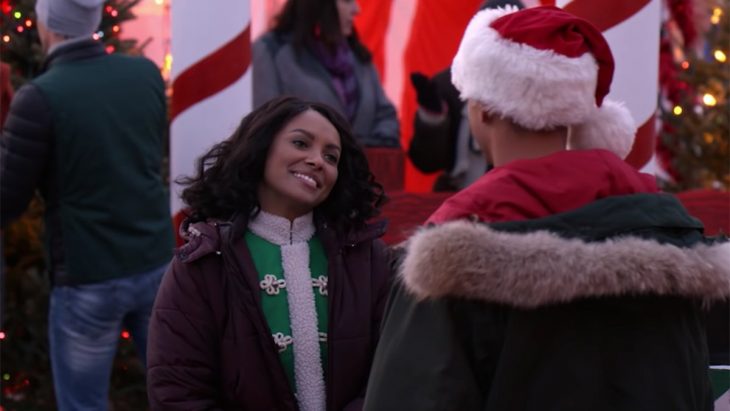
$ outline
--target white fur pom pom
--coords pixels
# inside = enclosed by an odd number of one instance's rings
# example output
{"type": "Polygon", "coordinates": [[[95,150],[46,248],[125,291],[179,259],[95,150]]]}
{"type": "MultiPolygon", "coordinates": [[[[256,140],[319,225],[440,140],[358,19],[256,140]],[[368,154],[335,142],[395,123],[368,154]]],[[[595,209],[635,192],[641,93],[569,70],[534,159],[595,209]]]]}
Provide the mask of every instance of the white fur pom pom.
{"type": "Polygon", "coordinates": [[[568,142],[568,150],[603,149],[611,151],[623,159],[627,157],[631,150],[635,139],[636,127],[633,119],[629,111],[622,103],[605,99],[602,105],[586,122],[573,126],[568,142]]]}

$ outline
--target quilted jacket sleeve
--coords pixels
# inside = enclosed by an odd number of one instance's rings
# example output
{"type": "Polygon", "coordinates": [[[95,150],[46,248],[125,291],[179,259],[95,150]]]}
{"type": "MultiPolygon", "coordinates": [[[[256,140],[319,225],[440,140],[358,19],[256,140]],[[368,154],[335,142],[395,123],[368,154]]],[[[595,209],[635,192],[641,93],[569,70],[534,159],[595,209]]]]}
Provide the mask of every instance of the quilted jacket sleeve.
{"type": "Polygon", "coordinates": [[[4,227],[11,221],[21,215],[32,198],[47,166],[51,150],[52,118],[50,108],[45,98],[39,89],[30,83],[19,89],[12,100],[0,140],[0,226],[4,227]]]}
{"type": "Polygon", "coordinates": [[[147,354],[148,365],[147,376],[148,393],[151,410],[222,410],[221,397],[218,388],[220,384],[220,368],[218,363],[216,339],[218,335],[214,325],[213,314],[209,304],[206,288],[201,279],[205,277],[198,264],[184,263],[175,257],[163,279],[158,292],[150,321],[147,354]]]}

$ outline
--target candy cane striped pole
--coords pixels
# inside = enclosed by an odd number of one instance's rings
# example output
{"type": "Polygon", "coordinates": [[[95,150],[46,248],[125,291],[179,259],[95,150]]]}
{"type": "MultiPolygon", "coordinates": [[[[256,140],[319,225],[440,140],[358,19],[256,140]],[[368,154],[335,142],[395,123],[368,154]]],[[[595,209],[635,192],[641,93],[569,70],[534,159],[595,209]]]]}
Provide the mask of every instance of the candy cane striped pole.
{"type": "Polygon", "coordinates": [[[171,209],[177,224],[181,218],[181,211],[184,206],[179,196],[181,188],[173,182],[180,176],[193,174],[197,158],[204,153],[214,144],[228,137],[244,115],[250,111],[252,106],[251,88],[250,5],[249,0],[222,0],[192,1],[177,0],[172,2],[171,13],[172,34],[171,39],[173,61],[171,75],[172,81],[170,155],[171,209]]]}
{"type": "Polygon", "coordinates": [[[572,13],[589,21],[602,31],[612,50],[615,61],[615,72],[609,97],[613,99],[625,102],[635,120],[638,129],[634,146],[626,161],[639,169],[644,166],[652,159],[655,147],[655,115],[657,108],[660,23],[661,0],[582,0],[562,1],[558,0],[557,5],[572,13]]]}

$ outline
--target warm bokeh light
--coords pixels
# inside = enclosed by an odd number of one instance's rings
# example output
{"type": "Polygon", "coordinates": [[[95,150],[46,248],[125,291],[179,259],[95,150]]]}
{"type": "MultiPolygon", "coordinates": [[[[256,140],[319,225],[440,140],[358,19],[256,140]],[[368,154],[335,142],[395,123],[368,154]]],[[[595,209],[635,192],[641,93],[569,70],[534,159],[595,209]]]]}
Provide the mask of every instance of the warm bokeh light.
{"type": "Polygon", "coordinates": [[[4,35],[2,39],[4,40],[2,41],[6,43],[10,42],[10,36],[8,35],[4,35]]]}
{"type": "Polygon", "coordinates": [[[684,60],[686,61],[682,61],[681,65],[682,69],[688,69],[690,65],[688,61],[684,60]]]}
{"type": "Polygon", "coordinates": [[[713,13],[711,17],[711,23],[717,25],[715,24],[719,24],[721,16],[722,16],[723,12],[721,8],[717,7],[713,9],[713,13]]]}
{"type": "Polygon", "coordinates": [[[678,116],[682,114],[683,110],[681,106],[678,105],[673,108],[673,114],[677,115],[678,116]]]}
{"type": "Polygon", "coordinates": [[[726,62],[727,58],[726,54],[721,50],[715,50],[714,53],[714,58],[718,61],[722,63],[726,62]]]}
{"type": "Polygon", "coordinates": [[[714,106],[718,103],[717,102],[716,98],[712,95],[708,93],[707,93],[705,94],[704,94],[702,99],[703,103],[707,106],[714,106]]]}

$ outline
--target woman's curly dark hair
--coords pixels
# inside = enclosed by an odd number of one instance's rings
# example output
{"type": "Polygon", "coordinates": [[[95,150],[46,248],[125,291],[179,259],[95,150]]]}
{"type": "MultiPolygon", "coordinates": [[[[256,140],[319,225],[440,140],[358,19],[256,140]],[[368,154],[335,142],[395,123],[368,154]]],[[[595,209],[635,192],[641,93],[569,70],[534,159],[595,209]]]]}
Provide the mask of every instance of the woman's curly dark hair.
{"type": "Polygon", "coordinates": [[[209,219],[230,220],[237,212],[247,216],[259,211],[260,207],[257,196],[258,188],[263,179],[265,165],[272,142],[279,131],[295,117],[308,110],[314,110],[330,121],[340,135],[341,154],[338,166],[338,177],[330,194],[316,209],[316,213],[343,230],[360,227],[369,219],[379,214],[380,208],[386,199],[381,185],[374,179],[363,150],[354,138],[347,120],[329,106],[315,102],[304,101],[294,97],[285,96],[271,100],[244,117],[236,131],[227,139],[214,146],[197,161],[196,175],[179,177],[176,182],[186,187],[182,193],[182,198],[191,210],[191,222],[209,219]]]}

